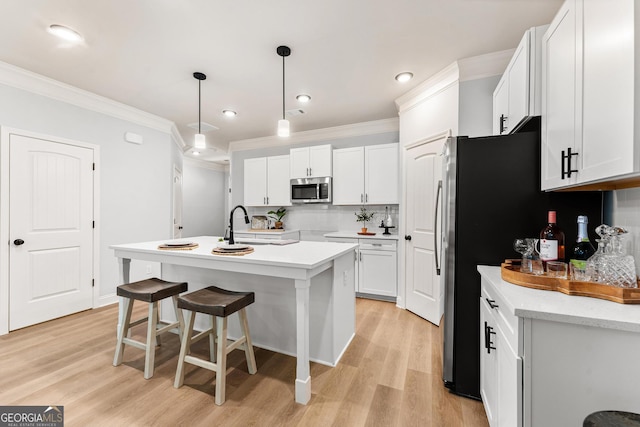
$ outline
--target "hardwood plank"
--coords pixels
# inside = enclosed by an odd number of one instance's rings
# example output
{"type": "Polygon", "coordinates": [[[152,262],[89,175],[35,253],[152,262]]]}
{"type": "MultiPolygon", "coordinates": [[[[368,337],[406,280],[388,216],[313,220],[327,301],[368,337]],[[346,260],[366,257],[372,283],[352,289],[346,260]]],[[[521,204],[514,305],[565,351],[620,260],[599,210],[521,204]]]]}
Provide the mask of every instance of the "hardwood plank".
{"type": "MultiPolygon", "coordinates": [[[[249,375],[243,350],[233,350],[228,359],[226,402],[221,406],[215,406],[215,373],[187,364],[184,387],[173,388],[179,345],[178,337],[173,334],[163,336],[162,345],[156,348],[155,376],[148,380],[143,379],[144,351],[126,346],[122,366],[111,366],[116,342],[117,305],[88,311],[12,332],[0,338],[0,405],[33,405],[56,404],[65,406],[65,425],[70,426],[239,426],[395,426],[488,426],[481,402],[450,394],[442,385],[442,340],[440,328],[388,302],[356,299],[356,336],[336,368],[311,363],[312,397],[307,406],[294,403],[295,358],[257,348],[255,353],[258,371],[255,375],[249,375]]],[[[193,346],[193,353],[208,356],[208,343],[204,340],[193,346]]],[[[144,340],[145,324],[132,329],[132,337],[144,340]]],[[[146,304],[134,304],[134,318],[145,316],[146,304]]]]}

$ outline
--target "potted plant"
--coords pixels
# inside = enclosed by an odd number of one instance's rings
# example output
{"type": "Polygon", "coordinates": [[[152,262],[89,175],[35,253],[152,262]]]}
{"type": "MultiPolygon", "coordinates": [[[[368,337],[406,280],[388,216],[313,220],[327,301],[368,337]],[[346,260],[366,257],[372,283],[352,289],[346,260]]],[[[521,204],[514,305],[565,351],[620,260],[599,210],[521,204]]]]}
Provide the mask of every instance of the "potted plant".
{"type": "Polygon", "coordinates": [[[281,207],[276,211],[272,210],[268,212],[269,218],[275,221],[274,225],[276,229],[281,229],[283,228],[283,224],[282,219],[286,214],[286,208],[282,207],[281,207]]]}
{"type": "Polygon", "coordinates": [[[360,212],[353,213],[357,216],[356,222],[362,222],[363,224],[361,230],[362,234],[367,232],[367,222],[371,221],[375,215],[377,213],[367,211],[365,207],[361,206],[360,211],[360,212]]]}

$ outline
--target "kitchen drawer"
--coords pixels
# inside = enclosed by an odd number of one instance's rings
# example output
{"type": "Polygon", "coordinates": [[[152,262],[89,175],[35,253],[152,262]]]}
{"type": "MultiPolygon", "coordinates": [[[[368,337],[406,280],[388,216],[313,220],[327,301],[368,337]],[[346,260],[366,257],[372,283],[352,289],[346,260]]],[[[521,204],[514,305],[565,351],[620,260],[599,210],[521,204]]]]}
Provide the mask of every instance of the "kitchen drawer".
{"type": "Polygon", "coordinates": [[[518,346],[518,318],[514,315],[507,312],[506,305],[499,295],[486,283],[484,278],[482,279],[481,296],[482,300],[487,303],[490,308],[496,322],[496,326],[502,331],[509,345],[516,355],[520,356],[521,352],[518,346]]]}
{"type": "Polygon", "coordinates": [[[377,250],[392,251],[396,251],[397,247],[397,243],[395,240],[375,239],[365,239],[359,239],[360,250],[377,250]]]}

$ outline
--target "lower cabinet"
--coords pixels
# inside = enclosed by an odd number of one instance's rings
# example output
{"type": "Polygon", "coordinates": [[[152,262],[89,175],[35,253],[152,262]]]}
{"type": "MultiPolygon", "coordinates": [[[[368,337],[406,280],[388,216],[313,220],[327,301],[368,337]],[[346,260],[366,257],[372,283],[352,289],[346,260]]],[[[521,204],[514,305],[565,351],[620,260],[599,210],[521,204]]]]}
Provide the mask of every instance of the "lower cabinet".
{"type": "Polygon", "coordinates": [[[522,406],[518,404],[522,395],[522,360],[517,351],[517,345],[520,338],[518,318],[505,313],[501,308],[502,302],[487,289],[483,285],[480,301],[480,373],[480,393],[488,420],[491,427],[502,426],[514,427],[522,426],[522,406]]]}
{"type": "Polygon", "coordinates": [[[384,239],[370,239],[338,238],[328,238],[329,241],[355,243],[360,244],[356,254],[355,266],[356,276],[356,292],[358,296],[393,301],[395,301],[397,296],[397,241],[384,239]]]}

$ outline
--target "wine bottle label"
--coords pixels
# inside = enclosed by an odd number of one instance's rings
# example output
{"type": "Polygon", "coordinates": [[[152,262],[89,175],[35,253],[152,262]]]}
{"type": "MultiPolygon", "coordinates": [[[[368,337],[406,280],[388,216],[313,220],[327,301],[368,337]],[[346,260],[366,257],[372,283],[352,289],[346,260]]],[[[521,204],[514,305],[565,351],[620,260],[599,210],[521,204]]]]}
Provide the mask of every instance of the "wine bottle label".
{"type": "Polygon", "coordinates": [[[552,261],[558,259],[558,241],[554,240],[540,239],[540,258],[544,261],[552,261]]]}

